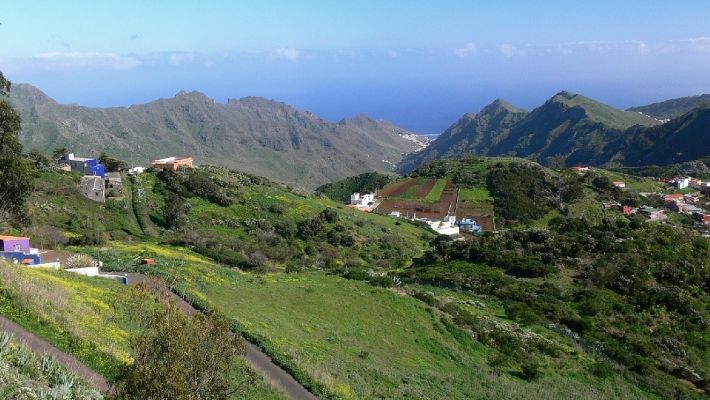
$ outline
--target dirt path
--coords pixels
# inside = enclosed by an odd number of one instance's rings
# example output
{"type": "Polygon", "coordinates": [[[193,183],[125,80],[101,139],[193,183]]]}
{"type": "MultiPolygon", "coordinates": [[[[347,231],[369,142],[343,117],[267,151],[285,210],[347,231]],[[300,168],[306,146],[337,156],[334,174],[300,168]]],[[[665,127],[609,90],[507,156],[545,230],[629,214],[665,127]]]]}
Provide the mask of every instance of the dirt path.
{"type": "Polygon", "coordinates": [[[13,333],[18,341],[24,345],[33,352],[39,354],[48,354],[54,357],[60,363],[86,381],[96,389],[103,393],[107,393],[110,387],[105,378],[82,363],[71,355],[65,353],[44,340],[34,335],[15,323],[0,315],[0,331],[5,331],[13,333]]]}
{"type": "MultiPolygon", "coordinates": [[[[286,393],[289,398],[295,400],[319,400],[316,396],[311,393],[287,372],[273,362],[270,357],[255,345],[245,340],[246,342],[246,351],[245,358],[252,368],[262,374],[266,381],[276,388],[286,393]]],[[[150,279],[141,274],[132,273],[128,274],[129,284],[134,285],[140,283],[144,283],[149,290],[162,293],[167,295],[174,300],[181,311],[188,315],[192,315],[198,311],[192,307],[189,303],[168,289],[163,282],[156,279],[150,279]]]]}

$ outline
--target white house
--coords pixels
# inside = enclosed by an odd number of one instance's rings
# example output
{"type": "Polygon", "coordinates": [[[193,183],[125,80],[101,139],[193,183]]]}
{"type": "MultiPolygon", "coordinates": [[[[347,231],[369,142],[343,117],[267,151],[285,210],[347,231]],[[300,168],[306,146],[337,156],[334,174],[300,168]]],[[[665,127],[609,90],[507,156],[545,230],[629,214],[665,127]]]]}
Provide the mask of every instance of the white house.
{"type": "Polygon", "coordinates": [[[362,194],[357,192],[350,195],[350,204],[359,207],[367,207],[374,203],[375,197],[375,193],[364,193],[362,194]]]}
{"type": "Polygon", "coordinates": [[[690,178],[686,177],[677,177],[679,178],[675,178],[675,182],[678,189],[684,189],[690,186],[690,178]]]}
{"type": "Polygon", "coordinates": [[[614,181],[613,184],[615,186],[622,189],[626,187],[626,186],[625,182],[621,181],[614,181]]]}
{"type": "Polygon", "coordinates": [[[464,218],[456,222],[459,227],[461,231],[466,232],[475,233],[479,233],[484,232],[482,228],[474,219],[470,218],[464,218]]]}
{"type": "Polygon", "coordinates": [[[391,212],[390,212],[389,216],[398,218],[401,217],[401,212],[399,211],[393,211],[391,212]]]}
{"type": "Polygon", "coordinates": [[[456,225],[455,217],[451,216],[446,216],[444,220],[440,220],[425,218],[413,218],[414,220],[426,223],[429,227],[437,233],[441,235],[445,235],[450,236],[459,235],[460,231],[459,226],[456,225]]]}
{"type": "Polygon", "coordinates": [[[128,171],[128,175],[139,175],[145,172],[145,168],[140,166],[135,166],[137,167],[130,168],[128,171]]]}

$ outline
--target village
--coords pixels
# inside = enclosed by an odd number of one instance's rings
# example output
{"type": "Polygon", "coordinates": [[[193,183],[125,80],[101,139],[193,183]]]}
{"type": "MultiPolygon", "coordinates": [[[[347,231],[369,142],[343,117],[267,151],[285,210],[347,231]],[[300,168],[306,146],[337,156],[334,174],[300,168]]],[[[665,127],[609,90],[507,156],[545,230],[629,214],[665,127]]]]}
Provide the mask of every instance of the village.
{"type": "MultiPolygon", "coordinates": [[[[84,255],[74,255],[52,250],[44,250],[32,247],[28,237],[5,235],[0,235],[0,257],[12,263],[32,268],[46,268],[66,271],[92,277],[98,277],[116,280],[128,285],[128,275],[104,273],[100,271],[101,261],[84,255]]],[[[137,176],[146,171],[147,167],[137,166],[129,168],[117,168],[112,172],[96,158],[80,157],[68,152],[57,161],[56,169],[81,174],[79,189],[83,196],[95,202],[105,203],[107,199],[121,197],[123,193],[123,181],[129,176],[137,176]]],[[[190,156],[185,157],[168,157],[151,161],[152,170],[168,170],[175,171],[181,168],[194,168],[194,159],[190,156]]],[[[154,263],[154,259],[143,259],[140,263],[150,265],[154,263]]]]}
{"type": "MultiPolygon", "coordinates": [[[[636,215],[641,215],[649,221],[659,221],[663,223],[668,223],[673,214],[685,215],[691,218],[700,232],[705,236],[710,236],[710,181],[700,179],[689,176],[679,176],[672,178],[658,178],[658,182],[665,186],[665,190],[657,192],[637,192],[641,197],[648,198],[652,196],[658,196],[662,201],[662,206],[658,205],[654,206],[644,205],[637,207],[622,204],[615,201],[603,202],[603,208],[615,210],[627,216],[636,215]]],[[[613,185],[622,190],[630,190],[624,181],[612,181],[613,185]]],[[[581,174],[589,171],[591,167],[583,166],[576,166],[571,168],[581,174]]]]}

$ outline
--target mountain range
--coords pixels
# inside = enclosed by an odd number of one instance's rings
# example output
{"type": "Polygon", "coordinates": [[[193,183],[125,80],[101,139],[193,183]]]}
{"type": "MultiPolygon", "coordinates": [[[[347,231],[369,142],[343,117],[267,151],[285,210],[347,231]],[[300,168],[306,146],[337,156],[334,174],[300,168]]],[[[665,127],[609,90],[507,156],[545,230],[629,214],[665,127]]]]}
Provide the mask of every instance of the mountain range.
{"type": "Polygon", "coordinates": [[[24,148],[48,151],[58,148],[65,148],[80,155],[97,156],[103,151],[114,157],[139,165],[146,165],[152,159],[176,155],[193,155],[198,163],[221,165],[263,176],[298,187],[312,188],[327,182],[369,171],[391,172],[404,154],[420,150],[427,145],[428,140],[385,121],[374,120],[362,114],[336,123],[324,120],[309,112],[302,111],[283,103],[256,97],[228,100],[227,104],[219,103],[199,92],[180,92],[172,98],[160,99],[149,103],[127,107],[97,108],[60,104],[35,87],[27,84],[13,85],[10,99],[23,118],[21,137],[24,148]]]}
{"type": "Polygon", "coordinates": [[[473,155],[526,157],[549,166],[559,167],[580,164],[615,166],[663,165],[697,159],[710,154],[710,107],[701,100],[702,96],[674,100],[626,111],[620,110],[581,95],[563,91],[552,97],[541,106],[529,112],[515,107],[500,99],[483,108],[480,113],[467,113],[422,151],[407,155],[399,166],[399,172],[407,173],[429,160],[473,155]],[[663,117],[679,114],[670,120],[664,122],[663,117]]]}

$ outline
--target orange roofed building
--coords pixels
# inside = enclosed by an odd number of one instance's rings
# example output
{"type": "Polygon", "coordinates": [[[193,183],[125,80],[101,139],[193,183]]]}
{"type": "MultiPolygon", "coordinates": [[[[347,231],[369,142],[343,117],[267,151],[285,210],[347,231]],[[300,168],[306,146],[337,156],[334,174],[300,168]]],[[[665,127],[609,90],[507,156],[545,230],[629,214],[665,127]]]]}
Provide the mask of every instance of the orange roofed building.
{"type": "Polygon", "coordinates": [[[193,168],[193,156],[189,156],[185,157],[170,157],[151,161],[151,164],[154,169],[158,169],[169,170],[175,171],[182,167],[185,168],[193,168]]]}

